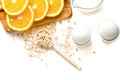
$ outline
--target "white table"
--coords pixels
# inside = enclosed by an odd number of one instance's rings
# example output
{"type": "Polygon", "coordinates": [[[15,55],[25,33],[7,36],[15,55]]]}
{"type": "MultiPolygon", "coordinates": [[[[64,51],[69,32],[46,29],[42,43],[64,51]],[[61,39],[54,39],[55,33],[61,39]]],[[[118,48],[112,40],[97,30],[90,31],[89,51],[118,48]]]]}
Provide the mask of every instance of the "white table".
{"type": "MultiPolygon", "coordinates": [[[[80,66],[81,64],[82,69],[83,70],[79,71],[69,64],[62,58],[53,51],[50,52],[47,59],[45,59],[46,61],[42,63],[41,62],[39,59],[35,58],[31,58],[29,57],[24,49],[24,45],[23,40],[17,37],[14,38],[14,41],[13,39],[9,33],[6,33],[2,27],[1,23],[0,26],[0,52],[0,80],[26,80],[120,80],[120,75],[119,77],[120,71],[120,48],[119,50],[120,44],[120,42],[119,35],[117,39],[109,43],[104,42],[102,41],[98,31],[97,29],[99,24],[104,20],[108,20],[110,19],[116,21],[119,26],[120,26],[120,5],[119,0],[105,0],[103,6],[101,7],[104,7],[97,12],[90,14],[85,14],[80,11],[78,10],[80,9],[73,9],[73,15],[71,19],[70,20],[73,24],[75,21],[77,25],[80,25],[82,23],[87,24],[89,27],[91,31],[92,38],[91,42],[92,41],[91,45],[87,46],[83,48],[79,47],[80,51],[79,55],[81,55],[81,61],[79,61],[80,66]],[[43,64],[47,63],[48,67],[47,67],[43,64]],[[96,52],[94,55],[93,52],[96,52]]],[[[63,21],[63,22],[62,26],[69,25],[67,22],[68,21],[63,21]]]]}

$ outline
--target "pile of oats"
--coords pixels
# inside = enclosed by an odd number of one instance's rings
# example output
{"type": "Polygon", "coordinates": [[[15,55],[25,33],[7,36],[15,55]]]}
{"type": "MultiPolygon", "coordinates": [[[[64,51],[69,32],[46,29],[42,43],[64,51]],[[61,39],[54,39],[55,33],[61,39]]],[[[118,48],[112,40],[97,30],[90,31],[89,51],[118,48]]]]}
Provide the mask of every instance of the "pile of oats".
{"type": "Polygon", "coordinates": [[[78,62],[79,61],[81,61],[81,55],[77,54],[80,51],[79,48],[74,46],[74,43],[72,43],[72,38],[71,40],[72,35],[72,31],[76,24],[76,23],[72,21],[67,20],[63,22],[61,21],[56,23],[52,23],[40,26],[36,26],[32,27],[28,30],[21,33],[12,33],[14,38],[13,39],[17,36],[17,37],[21,37],[22,38],[24,43],[24,47],[26,50],[29,57],[38,58],[39,61],[40,59],[40,63],[41,62],[46,66],[44,67],[48,67],[48,60],[49,54],[48,54],[51,50],[55,50],[57,54],[57,50],[62,52],[60,53],[62,53],[66,54],[73,59],[78,62]]]}
{"type": "Polygon", "coordinates": [[[52,24],[49,24],[41,26],[35,26],[33,27],[29,30],[24,32],[23,35],[23,39],[25,43],[25,48],[29,51],[30,55],[30,56],[34,56],[37,55],[38,56],[44,53],[44,54],[48,52],[49,48],[50,47],[46,47],[50,44],[48,43],[51,42],[53,34],[55,33],[56,29],[56,24],[54,23],[50,23],[52,24]]]}
{"type": "MultiPolygon", "coordinates": [[[[76,53],[78,52],[78,49],[76,47],[75,48],[71,42],[71,36],[73,28],[73,27],[70,22],[71,21],[66,21],[66,23],[65,20],[63,24],[62,21],[57,23],[52,23],[45,25],[41,26],[37,26],[33,27],[29,30],[24,32],[22,35],[25,45],[26,50],[27,48],[28,54],[31,57],[39,57],[43,54],[47,55],[48,51],[52,49],[51,48],[53,45],[63,53],[64,53],[71,57],[76,53]],[[65,22],[66,24],[64,24],[65,22]]],[[[74,23],[73,24],[74,26],[74,23]]]]}

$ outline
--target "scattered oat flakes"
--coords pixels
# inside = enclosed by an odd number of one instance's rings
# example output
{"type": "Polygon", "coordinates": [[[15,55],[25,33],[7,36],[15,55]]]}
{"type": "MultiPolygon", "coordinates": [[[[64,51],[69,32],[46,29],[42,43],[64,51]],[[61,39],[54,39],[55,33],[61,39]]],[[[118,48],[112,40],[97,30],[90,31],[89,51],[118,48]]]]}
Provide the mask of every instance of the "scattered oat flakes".
{"type": "Polygon", "coordinates": [[[70,20],[68,20],[68,23],[70,23],[70,20]]]}
{"type": "Polygon", "coordinates": [[[96,51],[91,52],[94,54],[96,54],[96,51]]]}
{"type": "Polygon", "coordinates": [[[78,70],[81,71],[83,69],[81,68],[78,70]]]}
{"type": "Polygon", "coordinates": [[[75,25],[78,23],[74,22],[74,26],[75,25]]]}
{"type": "Polygon", "coordinates": [[[76,48],[77,53],[78,52],[78,48],[76,48]]]}
{"type": "Polygon", "coordinates": [[[43,59],[40,59],[41,62],[43,62],[43,59]]]}
{"type": "MultiPolygon", "coordinates": [[[[39,58],[41,62],[44,62],[43,60],[45,59],[43,58],[41,58],[41,54],[47,55],[48,51],[50,50],[49,46],[55,44],[55,46],[57,46],[60,50],[61,51],[71,57],[75,55],[76,52],[77,54],[78,50],[78,49],[71,44],[71,36],[73,28],[70,24],[71,24],[70,20],[68,20],[68,25],[64,26],[63,25],[62,21],[58,22],[60,23],[58,24],[62,26],[61,27],[57,28],[57,24],[55,23],[53,23],[41,26],[35,26],[26,31],[21,33],[17,33],[17,36],[21,36],[23,39],[25,44],[24,46],[28,51],[28,56],[30,57],[34,57],[39,58]],[[50,42],[55,42],[52,44],[48,42],[50,42]],[[59,30],[58,32],[57,29],[59,30]],[[47,46],[49,47],[46,47],[47,46]]],[[[49,67],[47,66],[49,65],[45,64],[46,67],[49,67]]],[[[80,56],[78,59],[79,60],[80,60],[80,56]]],[[[77,57],[75,58],[77,59],[77,57]]]]}
{"type": "Polygon", "coordinates": [[[72,54],[70,54],[69,57],[72,57],[72,54]]]}
{"type": "Polygon", "coordinates": [[[81,59],[82,58],[78,57],[78,60],[81,61],[81,59]]]}
{"type": "Polygon", "coordinates": [[[48,64],[46,63],[45,62],[45,67],[48,68],[48,64]]]}

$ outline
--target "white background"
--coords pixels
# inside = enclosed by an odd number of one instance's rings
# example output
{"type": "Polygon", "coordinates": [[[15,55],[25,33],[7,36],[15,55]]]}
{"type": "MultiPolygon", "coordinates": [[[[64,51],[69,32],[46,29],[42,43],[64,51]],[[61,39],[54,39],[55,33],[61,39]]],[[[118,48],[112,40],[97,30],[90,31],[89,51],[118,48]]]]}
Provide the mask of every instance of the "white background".
{"type": "Polygon", "coordinates": [[[101,9],[99,11],[89,14],[82,13],[79,9],[73,9],[73,15],[71,19],[71,21],[75,22],[80,25],[82,23],[83,23],[87,24],[90,28],[92,36],[92,41],[91,46],[87,47],[86,47],[82,50],[81,48],[81,53],[83,56],[82,60],[79,62],[82,68],[82,71],[79,71],[69,64],[58,55],[52,51],[49,54],[49,56],[47,60],[48,67],[45,67],[44,63],[40,63],[42,62],[38,59],[36,58],[31,58],[29,57],[24,49],[24,44],[22,40],[18,37],[14,38],[15,40],[10,36],[12,35],[4,31],[1,24],[0,25],[0,72],[0,80],[120,80],[120,75],[119,77],[120,71],[120,42],[119,35],[117,39],[109,43],[102,41],[99,35],[99,33],[97,29],[99,24],[104,20],[108,20],[110,19],[116,21],[119,26],[120,24],[120,1],[118,0],[105,0],[103,4],[101,9]],[[96,52],[96,54],[92,54],[92,50],[96,52]]]}

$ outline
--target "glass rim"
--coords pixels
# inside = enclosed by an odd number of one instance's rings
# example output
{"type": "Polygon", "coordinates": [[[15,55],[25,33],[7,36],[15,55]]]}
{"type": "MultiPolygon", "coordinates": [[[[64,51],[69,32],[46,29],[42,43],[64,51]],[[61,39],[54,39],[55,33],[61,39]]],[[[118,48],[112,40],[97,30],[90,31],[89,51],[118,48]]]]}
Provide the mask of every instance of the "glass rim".
{"type": "Polygon", "coordinates": [[[87,8],[79,6],[75,6],[74,4],[74,0],[71,1],[72,3],[73,8],[78,8],[86,10],[90,10],[98,8],[100,5],[101,7],[101,3],[102,4],[104,0],[101,0],[95,7],[87,8]]]}

